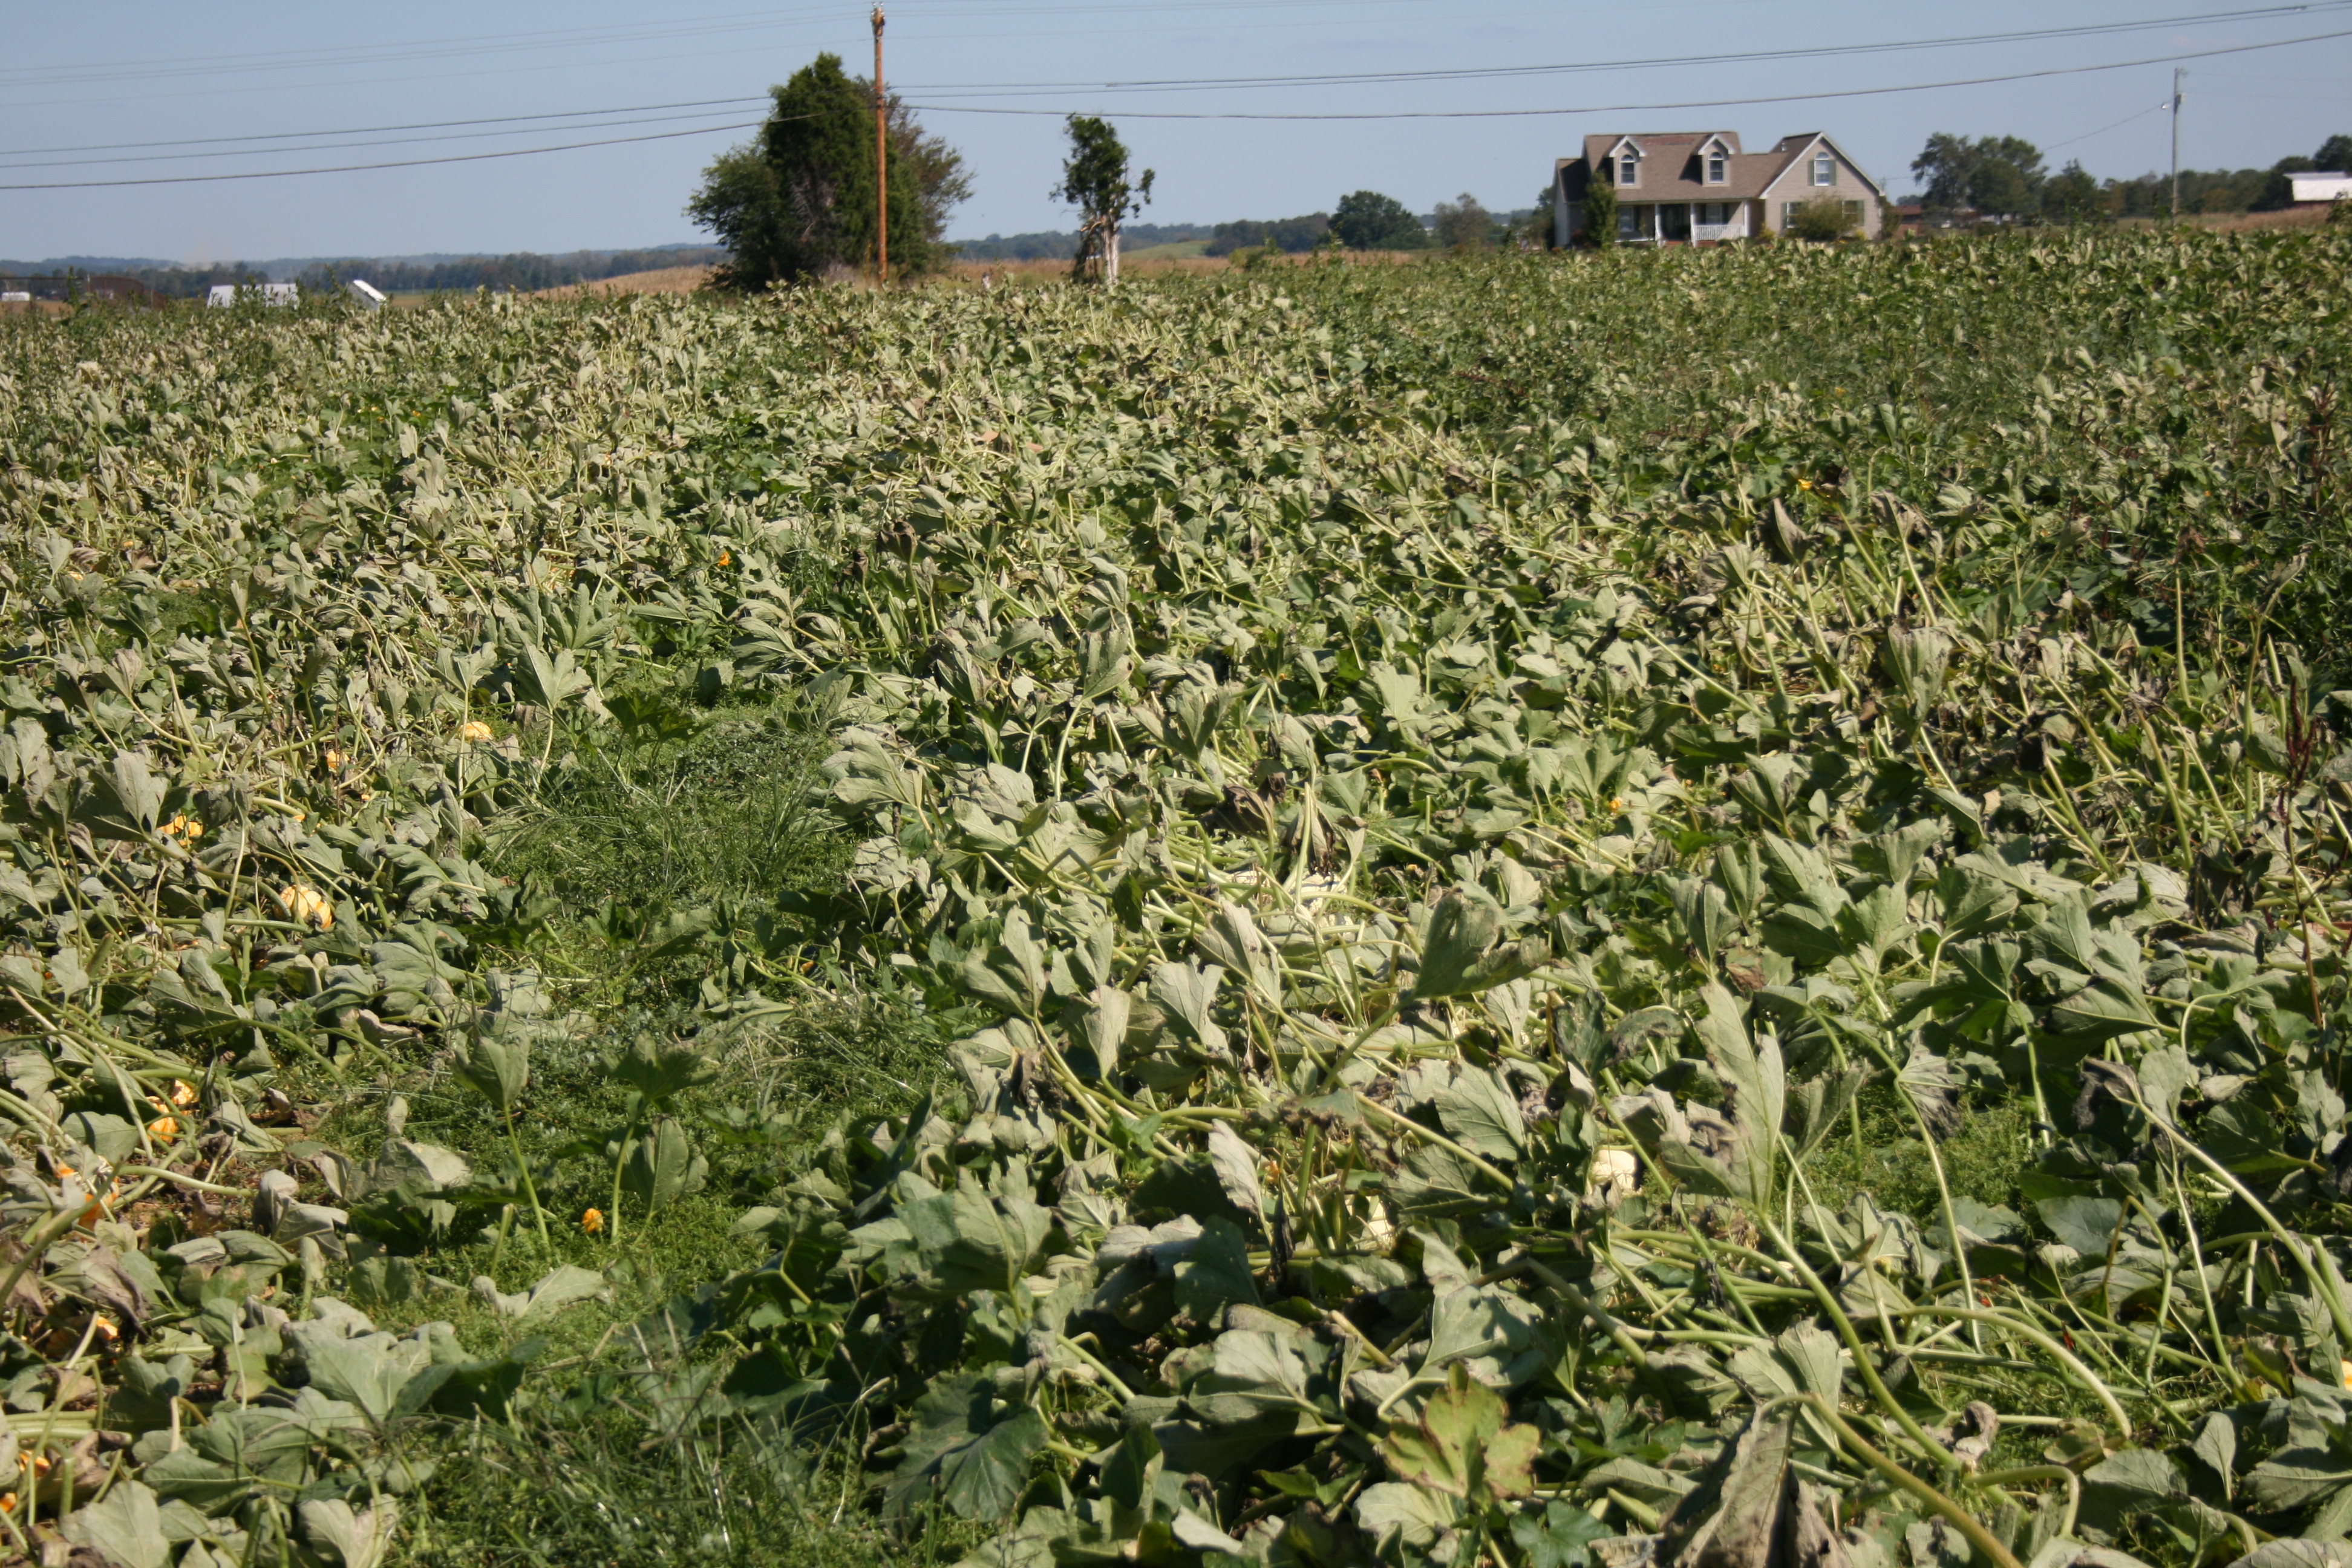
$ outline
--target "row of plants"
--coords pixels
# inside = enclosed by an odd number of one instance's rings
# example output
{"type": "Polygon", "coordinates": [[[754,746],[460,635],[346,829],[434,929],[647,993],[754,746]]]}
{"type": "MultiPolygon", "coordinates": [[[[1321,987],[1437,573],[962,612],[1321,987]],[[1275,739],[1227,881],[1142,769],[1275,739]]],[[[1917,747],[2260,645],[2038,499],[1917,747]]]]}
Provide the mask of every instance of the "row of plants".
{"type": "MultiPolygon", "coordinates": [[[[0,503],[9,508],[8,858],[10,1427],[31,1476],[0,1529],[148,1563],[493,1559],[458,1529],[480,1478],[630,1426],[715,1480],[704,1557],[763,1561],[736,1527],[821,1475],[831,1512],[984,1561],[1825,1562],[2321,1561],[2346,1527],[2343,1013],[2346,677],[2329,612],[2344,583],[2340,236],[1990,243],[1916,252],[1727,252],[1167,281],[1148,288],[575,304],[480,301],[362,319],[26,324],[0,359],[0,503]],[[852,1097],[809,1076],[853,1017],[910,1049],[852,1097]]],[[[604,1540],[644,1551],[657,1527],[614,1508],[604,1540]]],[[[558,1530],[522,1498],[501,1551],[558,1530]]]]}

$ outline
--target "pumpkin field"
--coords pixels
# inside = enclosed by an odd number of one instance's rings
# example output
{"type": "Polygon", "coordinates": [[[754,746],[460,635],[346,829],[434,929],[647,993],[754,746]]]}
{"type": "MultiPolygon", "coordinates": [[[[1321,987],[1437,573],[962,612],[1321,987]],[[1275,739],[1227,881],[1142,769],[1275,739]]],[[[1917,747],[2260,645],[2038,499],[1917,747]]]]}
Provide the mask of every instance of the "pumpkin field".
{"type": "Polygon", "coordinates": [[[2352,1184],[2347,942],[2352,939],[2352,231],[2340,226],[1276,267],[1129,281],[567,300],[476,295],[367,315],[332,305],[0,319],[0,1561],[148,1568],[903,1563],[1580,1568],[2352,1568],[2352,1184]]]}

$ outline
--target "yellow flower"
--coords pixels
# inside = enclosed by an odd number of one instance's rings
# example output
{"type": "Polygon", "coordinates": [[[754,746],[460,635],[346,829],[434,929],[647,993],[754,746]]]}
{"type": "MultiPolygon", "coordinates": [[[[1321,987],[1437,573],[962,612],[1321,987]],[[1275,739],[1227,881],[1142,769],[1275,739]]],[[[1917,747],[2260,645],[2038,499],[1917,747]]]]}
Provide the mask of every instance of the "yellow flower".
{"type": "Polygon", "coordinates": [[[161,836],[191,844],[205,833],[204,824],[180,814],[157,830],[161,836]]]}
{"type": "Polygon", "coordinates": [[[1813,481],[1804,479],[1801,479],[1798,482],[1801,490],[1809,492],[1814,489],[1813,481]]]}
{"type": "Polygon", "coordinates": [[[1609,809],[1613,813],[1622,813],[1625,808],[1626,804],[1622,797],[1612,797],[1609,804],[1609,809]]]}
{"type": "Polygon", "coordinates": [[[345,753],[334,749],[329,749],[324,754],[325,764],[331,770],[341,770],[347,760],[345,753]]]}
{"type": "Polygon", "coordinates": [[[601,1234],[604,1227],[604,1217],[600,1209],[591,1207],[584,1212],[581,1223],[584,1232],[591,1235],[601,1234]]]}
{"type": "Polygon", "coordinates": [[[159,1143],[169,1144],[176,1141],[179,1134],[179,1122],[175,1117],[164,1115],[148,1123],[146,1129],[151,1138],[159,1143]]]}
{"type": "Polygon", "coordinates": [[[94,1325],[97,1335],[110,1343],[119,1338],[119,1329],[111,1321],[100,1313],[95,1317],[94,1325]]]}
{"type": "Polygon", "coordinates": [[[170,1097],[172,1105],[184,1109],[193,1106],[198,1099],[199,1092],[195,1086],[186,1080],[174,1079],[170,1097]]]}
{"type": "Polygon", "coordinates": [[[721,567],[730,566],[732,562],[731,552],[722,549],[717,560],[717,564],[721,567]]]}
{"type": "Polygon", "coordinates": [[[333,910],[325,897],[314,889],[300,885],[290,885],[276,893],[276,900],[289,917],[316,926],[321,930],[331,929],[333,922],[333,910]]]}
{"type": "Polygon", "coordinates": [[[460,740],[470,742],[484,742],[493,739],[493,731],[490,725],[481,721],[468,721],[460,726],[458,732],[460,740]]]}

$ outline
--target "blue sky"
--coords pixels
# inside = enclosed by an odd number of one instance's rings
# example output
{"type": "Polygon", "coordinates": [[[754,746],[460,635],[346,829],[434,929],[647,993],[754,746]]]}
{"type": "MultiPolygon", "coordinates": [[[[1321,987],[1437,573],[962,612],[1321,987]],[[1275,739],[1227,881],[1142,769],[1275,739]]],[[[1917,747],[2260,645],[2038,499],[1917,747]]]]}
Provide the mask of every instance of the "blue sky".
{"type": "MultiPolygon", "coordinates": [[[[1642,5],[1413,0],[898,0],[889,7],[889,78],[967,157],[977,188],[950,231],[961,237],[1067,226],[1052,198],[1063,111],[1108,111],[1160,182],[1149,219],[1199,222],[1318,210],[1360,186],[1386,191],[1420,211],[1466,190],[1497,209],[1529,205],[1558,155],[1590,131],[1724,127],[1759,145],[1795,130],[1826,129],[1896,195],[1928,132],[2018,133],[2105,176],[2138,174],[2166,163],[2170,64],[1917,91],[1689,109],[1608,108],[1895,87],[2130,60],[2352,31],[2347,0],[2261,16],[2215,1],[1992,0],[1969,7],[1834,0],[1660,0],[1642,5]],[[1544,67],[2143,22],[2227,10],[2226,19],[2080,37],[1844,56],[1401,82],[1110,90],[1109,82],[1544,67]],[[1147,118],[1143,115],[1399,113],[1465,118],[1287,120],[1147,118]]],[[[742,136],[758,106],[717,102],[551,124],[378,127],[752,98],[825,48],[870,69],[871,37],[863,5],[793,3],[753,9],[694,0],[658,10],[606,0],[199,6],[121,0],[109,7],[11,6],[0,65],[0,184],[306,168],[660,134],[666,138],[522,157],[289,178],[68,190],[0,190],[0,258],[131,254],[194,261],[281,256],[619,247],[696,239],[680,210],[709,156],[742,136]]],[[[2262,165],[2352,128],[2352,37],[2190,60],[2182,162],[2191,167],[2262,165]]]]}

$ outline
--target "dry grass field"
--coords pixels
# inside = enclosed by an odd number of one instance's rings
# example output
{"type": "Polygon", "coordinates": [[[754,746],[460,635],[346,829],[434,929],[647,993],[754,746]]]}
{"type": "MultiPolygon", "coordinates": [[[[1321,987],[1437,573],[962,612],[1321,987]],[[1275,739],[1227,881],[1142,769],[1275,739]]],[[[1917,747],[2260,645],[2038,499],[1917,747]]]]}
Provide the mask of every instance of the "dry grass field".
{"type": "Polygon", "coordinates": [[[633,273],[539,291],[543,298],[609,297],[628,294],[690,294],[699,289],[709,278],[709,268],[687,266],[633,273]]]}

